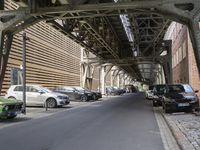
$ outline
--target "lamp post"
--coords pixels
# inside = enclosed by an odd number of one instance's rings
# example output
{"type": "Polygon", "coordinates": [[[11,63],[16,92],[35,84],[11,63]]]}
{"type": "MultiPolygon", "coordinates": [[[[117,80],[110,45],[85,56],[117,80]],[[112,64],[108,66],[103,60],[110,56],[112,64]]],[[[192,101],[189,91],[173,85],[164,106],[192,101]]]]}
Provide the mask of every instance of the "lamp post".
{"type": "Polygon", "coordinates": [[[26,41],[27,39],[26,34],[24,31],[22,36],[23,42],[23,59],[22,57],[23,62],[22,65],[23,63],[22,67],[23,79],[23,113],[26,114],[26,41]]]}

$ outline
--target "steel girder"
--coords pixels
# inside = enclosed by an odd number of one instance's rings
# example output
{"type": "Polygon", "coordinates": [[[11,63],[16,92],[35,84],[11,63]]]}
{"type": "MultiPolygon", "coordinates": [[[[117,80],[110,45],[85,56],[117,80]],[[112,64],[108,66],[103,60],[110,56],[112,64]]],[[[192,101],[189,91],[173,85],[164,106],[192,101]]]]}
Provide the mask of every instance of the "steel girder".
{"type": "Polygon", "coordinates": [[[8,61],[10,51],[13,38],[13,36],[12,32],[7,32],[5,33],[1,31],[0,34],[0,57],[1,55],[0,60],[0,90],[2,87],[4,78],[6,70],[6,68],[8,61]]]}
{"type": "MultiPolygon", "coordinates": [[[[88,18],[86,20],[97,17],[105,18],[105,16],[118,16],[121,14],[125,14],[133,18],[133,30],[137,32],[136,39],[137,44],[141,44],[143,42],[150,43],[150,38],[154,37],[152,41],[156,44],[158,44],[168,24],[168,19],[176,21],[184,24],[188,26],[193,45],[198,68],[200,71],[200,34],[198,24],[200,16],[200,5],[199,0],[147,0],[142,1],[125,2],[113,3],[108,3],[92,4],[74,5],[74,3],[66,5],[60,6],[56,6],[51,7],[47,7],[44,5],[41,7],[37,7],[37,1],[31,1],[34,3],[29,3],[29,9],[28,7],[17,9],[19,10],[6,11],[0,10],[0,17],[1,18],[0,25],[0,31],[5,33],[9,32],[13,34],[18,32],[31,25],[41,20],[45,20],[66,19],[79,19],[88,18]],[[139,31],[137,28],[138,24],[134,19],[139,16],[142,21],[146,19],[150,22],[156,22],[160,17],[165,19],[159,26],[150,26],[148,22],[145,26],[141,26],[139,31]],[[147,33],[147,34],[141,35],[142,40],[140,42],[138,32],[147,33]],[[160,29],[161,26],[164,27],[160,29]],[[154,34],[149,34],[150,32],[154,34]]],[[[158,54],[159,50],[153,54],[149,53],[151,51],[150,44],[143,50],[142,57],[147,55],[155,57],[154,54],[158,54]]],[[[101,52],[104,54],[110,53],[116,60],[118,55],[114,49],[115,54],[110,50],[101,52]]],[[[89,28],[87,23],[88,32],[93,32],[93,26],[89,26],[89,28]]],[[[93,33],[93,37],[97,39],[100,37],[95,37],[93,33]]],[[[133,72],[135,68],[130,69],[127,71],[133,70],[133,72]]],[[[77,41],[81,40],[73,37],[77,41]]],[[[89,49],[89,51],[97,51],[89,49]]],[[[103,43],[102,41],[99,43],[103,43]]]]}
{"type": "MultiPolygon", "coordinates": [[[[87,50],[88,50],[97,56],[104,60],[112,59],[116,62],[111,62],[115,64],[120,57],[119,51],[122,49],[121,43],[113,29],[112,26],[107,18],[103,17],[101,18],[93,18],[87,19],[89,18],[77,19],[70,19],[62,21],[47,21],[47,24],[48,23],[52,26],[72,39],[81,45],[87,50]]],[[[127,66],[121,68],[129,72],[135,72],[133,67],[127,66]]],[[[138,74],[136,78],[139,78],[138,74]]]]}

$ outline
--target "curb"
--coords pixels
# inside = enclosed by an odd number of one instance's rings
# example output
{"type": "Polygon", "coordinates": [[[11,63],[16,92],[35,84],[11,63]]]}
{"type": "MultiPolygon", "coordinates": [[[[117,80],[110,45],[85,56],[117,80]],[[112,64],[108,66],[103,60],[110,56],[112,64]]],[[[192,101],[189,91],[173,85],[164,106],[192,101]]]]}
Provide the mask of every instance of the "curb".
{"type": "Polygon", "coordinates": [[[160,112],[162,115],[168,126],[172,133],[172,134],[176,140],[181,150],[196,150],[193,145],[192,145],[184,134],[181,130],[180,127],[177,126],[175,122],[174,122],[170,119],[166,117],[166,115],[161,112],[160,112]]]}

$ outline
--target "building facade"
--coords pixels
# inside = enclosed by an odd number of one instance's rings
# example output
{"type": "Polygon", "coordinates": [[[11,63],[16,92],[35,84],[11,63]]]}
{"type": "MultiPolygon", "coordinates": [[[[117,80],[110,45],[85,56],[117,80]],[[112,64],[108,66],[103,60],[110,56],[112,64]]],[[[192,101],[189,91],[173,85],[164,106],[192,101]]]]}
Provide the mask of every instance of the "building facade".
{"type": "MultiPolygon", "coordinates": [[[[187,83],[191,85],[192,85],[193,89],[196,90],[200,90],[200,80],[196,62],[194,54],[194,50],[193,50],[191,41],[190,37],[189,32],[186,26],[183,25],[175,22],[173,22],[170,26],[166,34],[165,39],[171,39],[172,41],[172,61],[173,79],[173,83],[187,83]]],[[[200,96],[200,93],[198,93],[198,96],[200,96]]]]}
{"type": "MultiPolygon", "coordinates": [[[[40,22],[26,29],[25,31],[29,39],[26,46],[26,51],[27,59],[26,57],[27,73],[27,83],[32,84],[38,84],[42,85],[51,89],[52,88],[59,85],[80,86],[80,74],[81,46],[74,42],[70,39],[49,25],[44,22],[40,22]]],[[[5,78],[3,84],[2,95],[4,95],[7,89],[13,84],[22,84],[22,75],[21,71],[22,67],[22,33],[20,33],[15,35],[13,41],[8,63],[8,66],[6,71],[5,78]]],[[[16,9],[18,6],[10,0],[6,0],[5,3],[5,9],[16,9]]]]}

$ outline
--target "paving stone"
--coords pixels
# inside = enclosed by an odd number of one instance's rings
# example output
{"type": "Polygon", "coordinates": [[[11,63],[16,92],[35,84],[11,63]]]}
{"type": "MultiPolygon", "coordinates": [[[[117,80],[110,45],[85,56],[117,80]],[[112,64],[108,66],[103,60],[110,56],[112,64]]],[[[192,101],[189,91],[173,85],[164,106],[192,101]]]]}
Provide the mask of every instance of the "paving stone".
{"type": "Polygon", "coordinates": [[[193,114],[187,114],[181,113],[183,114],[163,114],[166,120],[170,126],[174,133],[175,137],[176,137],[179,144],[184,150],[200,150],[200,116],[196,116],[193,114]]]}

